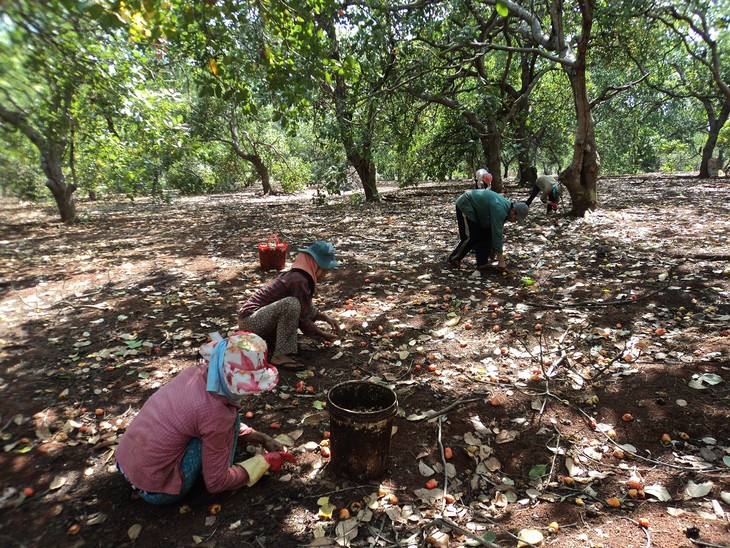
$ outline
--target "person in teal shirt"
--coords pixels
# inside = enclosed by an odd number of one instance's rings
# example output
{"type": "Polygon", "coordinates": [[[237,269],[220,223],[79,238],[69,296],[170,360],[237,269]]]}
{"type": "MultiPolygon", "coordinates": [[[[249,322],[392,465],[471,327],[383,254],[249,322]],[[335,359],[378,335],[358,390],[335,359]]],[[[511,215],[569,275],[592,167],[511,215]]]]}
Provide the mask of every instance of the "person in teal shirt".
{"type": "Polygon", "coordinates": [[[448,262],[459,269],[462,260],[472,249],[476,255],[477,269],[488,269],[490,257],[496,253],[499,268],[506,268],[506,263],[503,251],[503,227],[505,222],[509,221],[524,224],[529,208],[524,202],[514,202],[491,190],[483,189],[475,189],[463,193],[456,201],[456,213],[460,242],[448,258],[448,262]]]}

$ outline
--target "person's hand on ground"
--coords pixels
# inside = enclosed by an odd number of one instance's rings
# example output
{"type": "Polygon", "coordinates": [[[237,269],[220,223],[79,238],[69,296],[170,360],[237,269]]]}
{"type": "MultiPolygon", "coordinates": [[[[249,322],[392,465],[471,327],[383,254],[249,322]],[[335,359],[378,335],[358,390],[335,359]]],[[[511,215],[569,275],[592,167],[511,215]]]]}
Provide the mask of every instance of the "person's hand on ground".
{"type": "Polygon", "coordinates": [[[266,439],[264,440],[262,444],[264,448],[267,452],[276,452],[283,451],[284,447],[281,443],[270,436],[266,435],[266,439]]]}

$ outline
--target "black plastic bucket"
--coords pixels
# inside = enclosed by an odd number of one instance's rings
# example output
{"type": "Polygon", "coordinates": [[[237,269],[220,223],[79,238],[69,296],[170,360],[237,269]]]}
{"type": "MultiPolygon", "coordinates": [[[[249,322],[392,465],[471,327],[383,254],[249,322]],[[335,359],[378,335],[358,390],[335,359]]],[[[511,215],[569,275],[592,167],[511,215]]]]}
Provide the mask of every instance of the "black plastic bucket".
{"type": "Polygon", "coordinates": [[[328,409],[330,414],[331,448],[331,466],[336,473],[359,479],[373,479],[381,477],[386,471],[386,463],[389,452],[392,424],[398,408],[397,395],[390,388],[376,383],[361,381],[347,381],[334,386],[328,393],[328,409]]]}

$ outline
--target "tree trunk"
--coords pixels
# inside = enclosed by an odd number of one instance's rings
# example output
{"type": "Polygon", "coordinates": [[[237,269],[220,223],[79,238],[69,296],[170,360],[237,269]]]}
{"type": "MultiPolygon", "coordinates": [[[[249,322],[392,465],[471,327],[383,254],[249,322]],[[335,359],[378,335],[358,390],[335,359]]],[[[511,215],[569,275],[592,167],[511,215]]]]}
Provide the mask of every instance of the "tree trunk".
{"type": "Polygon", "coordinates": [[[485,157],[487,162],[488,169],[493,178],[491,185],[492,190],[496,192],[502,193],[504,189],[503,182],[501,175],[501,137],[495,120],[490,117],[487,122],[488,134],[481,140],[484,148],[485,157]]]}
{"type": "Polygon", "coordinates": [[[250,159],[260,178],[262,183],[263,194],[267,195],[271,193],[270,175],[267,167],[263,161],[259,156],[255,156],[250,159]]]}
{"type": "MultiPolygon", "coordinates": [[[[73,194],[77,188],[75,184],[67,185],[63,174],[62,159],[54,150],[42,151],[42,157],[41,164],[47,179],[46,186],[51,191],[58,208],[62,222],[69,224],[74,223],[77,219],[75,201],[74,203],[73,194]]],[[[63,149],[62,145],[55,148],[63,149]]]]}
{"type": "Polygon", "coordinates": [[[570,79],[574,97],[577,123],[572,162],[561,175],[561,181],[570,194],[572,205],[571,215],[582,216],[588,211],[596,210],[597,204],[597,188],[598,174],[600,165],[596,148],[595,125],[590,109],[587,93],[585,77],[585,70],[579,68],[570,79]]]}
{"type": "Polygon", "coordinates": [[[65,152],[64,134],[60,132],[59,140],[51,140],[30,124],[26,116],[18,111],[11,111],[0,103],[0,119],[17,128],[32,142],[41,155],[41,166],[46,178],[45,186],[50,190],[57,204],[61,220],[65,223],[69,224],[76,221],[76,208],[73,198],[73,194],[77,188],[75,184],[67,185],[63,171],[63,159],[65,152]]]}
{"type": "Polygon", "coordinates": [[[572,88],[577,123],[574,146],[574,151],[571,163],[561,175],[560,180],[569,192],[572,203],[571,215],[582,216],[588,211],[596,210],[597,204],[597,184],[600,165],[595,136],[595,122],[592,116],[586,81],[586,59],[589,39],[592,27],[594,2],[590,1],[580,2],[582,21],[582,34],[576,52],[576,60],[573,66],[564,66],[572,88]]]}
{"type": "Polygon", "coordinates": [[[376,174],[376,169],[371,157],[366,158],[354,151],[348,151],[347,156],[349,163],[355,168],[361,180],[365,195],[365,200],[369,202],[376,202],[382,199],[377,189],[376,174]]]}
{"type": "Polygon", "coordinates": [[[705,103],[705,107],[708,117],[709,130],[706,142],[702,150],[702,156],[699,173],[698,177],[702,179],[710,177],[709,163],[713,156],[717,143],[720,131],[722,130],[730,114],[730,100],[726,100],[724,103],[718,116],[714,116],[714,109],[710,102],[705,103]]]}

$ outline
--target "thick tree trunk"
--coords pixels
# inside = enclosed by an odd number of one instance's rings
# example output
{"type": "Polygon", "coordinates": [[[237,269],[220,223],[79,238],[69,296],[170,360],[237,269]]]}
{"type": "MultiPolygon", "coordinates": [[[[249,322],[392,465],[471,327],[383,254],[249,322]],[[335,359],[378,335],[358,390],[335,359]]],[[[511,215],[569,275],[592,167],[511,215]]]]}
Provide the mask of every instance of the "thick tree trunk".
{"type": "Polygon", "coordinates": [[[361,180],[365,195],[365,200],[369,202],[376,202],[382,199],[377,189],[376,172],[376,168],[369,154],[365,157],[357,152],[351,150],[347,152],[347,159],[357,172],[361,180]]]}
{"type": "Polygon", "coordinates": [[[52,150],[50,151],[42,151],[42,167],[47,179],[46,186],[51,192],[57,205],[62,222],[69,224],[74,223],[77,219],[76,208],[73,195],[77,188],[75,184],[68,185],[66,183],[62,165],[62,160],[56,152],[52,150]]]}
{"type": "Polygon", "coordinates": [[[573,65],[564,67],[571,83],[576,114],[576,130],[573,155],[571,163],[561,175],[561,181],[570,194],[572,205],[571,215],[582,216],[588,211],[596,210],[597,204],[597,184],[600,165],[598,153],[596,148],[595,123],[592,116],[586,81],[586,59],[593,18],[593,10],[596,4],[591,0],[579,2],[582,18],[582,33],[576,52],[576,60],[573,65]]]}
{"type": "Polygon", "coordinates": [[[491,188],[496,192],[502,193],[504,189],[503,182],[501,175],[501,137],[495,120],[490,118],[487,123],[487,127],[489,132],[485,139],[482,139],[482,143],[487,164],[488,169],[492,176],[491,188]]]}
{"type": "Polygon", "coordinates": [[[699,173],[698,177],[703,179],[711,176],[709,168],[709,163],[714,154],[720,132],[727,121],[730,114],[730,99],[724,103],[718,116],[716,118],[711,104],[704,104],[708,115],[709,130],[706,142],[702,150],[702,155],[699,173]]]}
{"type": "Polygon", "coordinates": [[[250,160],[257,172],[261,180],[263,193],[265,196],[271,193],[270,175],[267,167],[263,161],[259,156],[253,156],[250,160]]]}
{"type": "Polygon", "coordinates": [[[561,181],[570,194],[572,205],[571,215],[582,216],[588,211],[596,210],[597,204],[597,184],[600,165],[596,148],[595,129],[595,123],[592,117],[587,92],[584,68],[579,67],[570,78],[575,104],[577,125],[575,137],[573,157],[571,163],[561,175],[561,181]]]}

